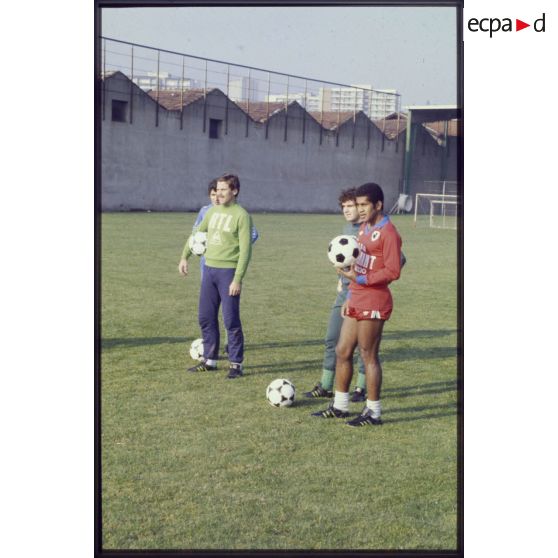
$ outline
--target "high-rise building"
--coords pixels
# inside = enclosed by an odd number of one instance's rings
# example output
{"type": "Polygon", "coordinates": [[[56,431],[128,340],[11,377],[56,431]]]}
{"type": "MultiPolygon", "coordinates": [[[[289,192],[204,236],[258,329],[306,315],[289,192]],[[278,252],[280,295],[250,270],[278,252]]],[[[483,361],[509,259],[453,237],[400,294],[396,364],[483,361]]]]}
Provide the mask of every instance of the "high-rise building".
{"type": "Polygon", "coordinates": [[[329,111],[364,111],[367,115],[369,105],[371,92],[369,91],[373,86],[365,84],[363,85],[355,85],[355,87],[343,87],[321,88],[320,93],[324,99],[324,110],[329,111]]]}
{"type": "Polygon", "coordinates": [[[399,110],[399,105],[397,91],[393,89],[389,89],[381,90],[373,89],[371,84],[356,84],[350,87],[342,87],[320,88],[319,96],[323,98],[323,107],[324,111],[338,111],[342,112],[351,111],[362,111],[372,119],[380,119],[399,110]]]}
{"type": "Polygon", "coordinates": [[[159,72],[159,75],[155,72],[149,72],[144,75],[134,75],[132,81],[144,91],[160,89],[158,90],[173,90],[197,88],[201,87],[200,83],[196,80],[188,78],[184,78],[171,75],[169,72],[159,72]]]}
{"type": "Polygon", "coordinates": [[[271,94],[266,96],[264,100],[271,102],[283,103],[296,101],[309,112],[321,110],[321,97],[313,93],[299,93],[290,93],[287,97],[287,94],[271,94]]]}
{"type": "Polygon", "coordinates": [[[388,89],[384,90],[374,90],[370,100],[368,115],[372,120],[385,118],[389,115],[400,111],[399,95],[395,89],[388,89]]]}
{"type": "MultiPolygon", "coordinates": [[[[228,85],[228,95],[231,100],[236,101],[261,101],[259,86],[259,82],[257,80],[248,78],[249,77],[229,78],[228,85]]],[[[224,90],[225,94],[226,90],[224,90]]]]}

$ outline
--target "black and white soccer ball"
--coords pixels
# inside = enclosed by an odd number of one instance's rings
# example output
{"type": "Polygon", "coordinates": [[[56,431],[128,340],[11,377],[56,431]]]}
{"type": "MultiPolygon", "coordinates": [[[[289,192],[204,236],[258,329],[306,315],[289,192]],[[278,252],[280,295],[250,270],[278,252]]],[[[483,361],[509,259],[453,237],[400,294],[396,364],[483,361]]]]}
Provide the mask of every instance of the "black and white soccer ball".
{"type": "Polygon", "coordinates": [[[340,235],[332,239],[333,240],[329,243],[328,252],[328,258],[333,265],[338,268],[346,268],[351,266],[356,260],[360,251],[356,237],[349,235],[340,235]]]}
{"type": "Polygon", "coordinates": [[[191,358],[194,360],[201,361],[203,360],[204,347],[203,346],[203,338],[198,338],[192,342],[189,350],[191,358]]]}
{"type": "Polygon", "coordinates": [[[192,253],[198,256],[204,255],[207,247],[207,233],[205,232],[197,231],[190,236],[188,240],[188,245],[192,253]]]}
{"type": "Polygon", "coordinates": [[[274,407],[287,407],[292,405],[295,399],[295,387],[292,382],[286,379],[276,379],[268,385],[266,392],[267,401],[274,407]]]}

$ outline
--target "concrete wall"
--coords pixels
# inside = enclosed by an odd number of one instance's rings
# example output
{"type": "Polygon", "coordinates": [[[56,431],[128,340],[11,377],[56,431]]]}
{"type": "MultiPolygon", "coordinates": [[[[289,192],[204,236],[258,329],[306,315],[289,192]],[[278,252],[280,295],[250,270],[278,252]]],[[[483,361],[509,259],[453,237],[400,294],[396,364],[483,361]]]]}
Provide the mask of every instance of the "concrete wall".
{"type": "Polygon", "coordinates": [[[414,200],[414,195],[418,192],[426,192],[424,181],[436,181],[441,180],[458,181],[458,145],[456,137],[448,137],[448,146],[447,150],[440,146],[422,126],[417,126],[417,132],[413,148],[413,153],[411,171],[410,192],[414,200]]]}
{"type": "MultiPolygon", "coordinates": [[[[204,103],[202,99],[185,106],[181,130],[179,111],[169,111],[159,106],[156,126],[157,104],[122,74],[117,73],[105,80],[105,117],[102,123],[102,210],[109,211],[138,209],[194,211],[207,202],[207,183],[224,172],[239,174],[241,185],[239,202],[250,211],[298,211],[321,212],[338,211],[337,198],[341,189],[371,181],[379,183],[384,189],[388,209],[396,202],[402,183],[404,147],[404,134],[396,141],[387,139],[362,113],[358,113],[355,126],[351,120],[340,126],[339,133],[323,130],[320,144],[320,125],[298,105],[289,106],[287,121],[283,111],[271,117],[266,124],[253,121],[221,92],[216,90],[208,94],[205,134],[203,130],[204,103]],[[130,102],[131,87],[133,91],[132,122],[113,122],[111,118],[112,99],[130,102]],[[209,139],[209,119],[222,120],[220,139],[209,139]],[[228,103],[228,129],[225,135],[225,115],[228,103]]],[[[438,180],[441,150],[430,136],[424,132],[429,139],[423,149],[416,149],[412,172],[417,174],[417,181],[427,179],[438,180]]],[[[417,142],[422,141],[422,135],[417,133],[417,142]]]]}

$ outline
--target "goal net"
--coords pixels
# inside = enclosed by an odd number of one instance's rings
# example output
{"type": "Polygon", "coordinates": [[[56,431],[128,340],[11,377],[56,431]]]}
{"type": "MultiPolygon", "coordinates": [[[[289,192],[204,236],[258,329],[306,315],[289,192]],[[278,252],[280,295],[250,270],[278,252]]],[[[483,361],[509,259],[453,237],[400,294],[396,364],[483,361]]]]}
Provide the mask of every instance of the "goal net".
{"type": "Polygon", "coordinates": [[[457,191],[457,182],[453,181],[425,181],[424,186],[426,191],[415,193],[414,216],[414,222],[415,226],[422,226],[434,228],[457,229],[460,201],[457,191]]]}

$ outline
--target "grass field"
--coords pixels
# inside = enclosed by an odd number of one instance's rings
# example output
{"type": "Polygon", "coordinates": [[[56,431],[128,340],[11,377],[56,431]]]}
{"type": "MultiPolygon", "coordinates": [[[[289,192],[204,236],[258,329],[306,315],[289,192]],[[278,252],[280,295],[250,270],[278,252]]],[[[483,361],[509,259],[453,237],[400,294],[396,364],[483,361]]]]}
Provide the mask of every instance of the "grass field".
{"type": "MultiPolygon", "coordinates": [[[[188,279],[178,276],[177,263],[195,214],[130,213],[102,215],[101,311],[102,529],[103,549],[456,549],[457,523],[457,311],[456,232],[447,230],[413,229],[411,216],[392,217],[403,239],[407,263],[400,280],[393,284],[394,311],[385,328],[381,351],[383,363],[383,427],[352,429],[339,420],[316,419],[308,415],[326,405],[328,400],[306,400],[300,396],[292,408],[274,409],[265,401],[265,388],[274,378],[287,377],[295,384],[299,396],[320,380],[326,322],[335,296],[336,276],[325,254],[329,240],[340,232],[344,221],[340,215],[255,214],[253,219],[260,233],[243,287],[241,310],[246,341],[245,377],[227,381],[224,361],[218,373],[187,374],[189,342],[200,336],[197,320],[199,264],[192,258],[188,279]]],[[[351,412],[359,413],[363,405],[351,403],[351,412]]]]}

